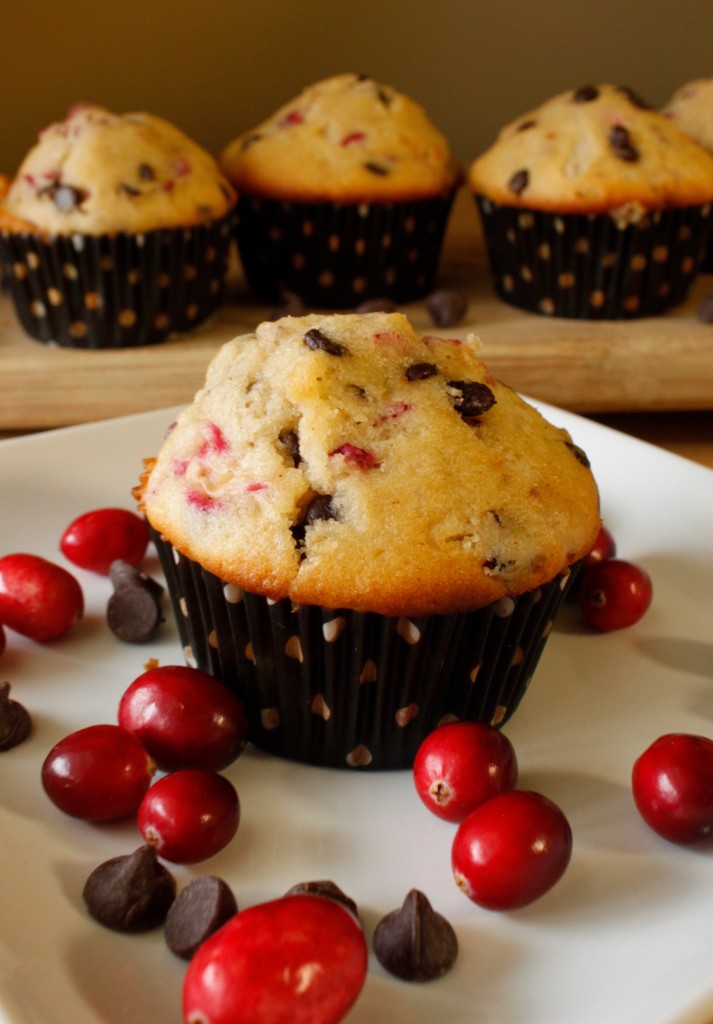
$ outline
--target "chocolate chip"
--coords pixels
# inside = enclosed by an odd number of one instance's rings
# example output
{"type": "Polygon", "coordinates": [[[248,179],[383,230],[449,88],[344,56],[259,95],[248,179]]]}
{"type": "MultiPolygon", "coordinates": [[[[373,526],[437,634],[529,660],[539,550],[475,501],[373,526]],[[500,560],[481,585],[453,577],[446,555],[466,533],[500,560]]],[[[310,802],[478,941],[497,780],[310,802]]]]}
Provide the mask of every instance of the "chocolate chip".
{"type": "Polygon", "coordinates": [[[571,451],[577,460],[579,462],[587,469],[591,468],[590,460],[582,448],[572,442],[564,442],[566,447],[571,451]]]}
{"type": "Polygon", "coordinates": [[[631,137],[627,128],[622,125],[615,124],[611,128],[609,134],[609,141],[615,156],[625,161],[633,162],[638,160],[640,154],[631,141],[631,137]]]}
{"type": "Polygon", "coordinates": [[[165,922],[165,940],[170,950],[182,959],[190,960],[201,944],[238,912],[238,907],[234,894],[226,882],[214,876],[199,876],[192,880],[179,894],[169,909],[165,922]]]}
{"type": "Polygon", "coordinates": [[[241,151],[245,151],[263,136],[259,133],[253,133],[245,138],[242,142],[240,147],[241,151]]]}
{"type": "Polygon", "coordinates": [[[591,102],[597,99],[600,95],[599,90],[596,86],[590,85],[585,85],[576,90],[573,96],[574,102],[581,103],[591,102]]]}
{"type": "Polygon", "coordinates": [[[374,161],[365,161],[363,167],[371,173],[378,176],[388,176],[390,172],[389,168],[382,164],[380,164],[374,161]]]}
{"type": "Polygon", "coordinates": [[[515,559],[501,559],[496,556],[491,556],[483,562],[482,567],[486,575],[491,575],[505,572],[515,564],[515,559]]]}
{"type": "Polygon", "coordinates": [[[390,298],[384,297],[382,298],[374,298],[367,300],[356,307],[355,312],[360,315],[375,312],[381,312],[388,313],[395,312],[398,308],[396,303],[390,298]]]}
{"type": "Polygon", "coordinates": [[[65,212],[69,212],[81,205],[88,196],[88,193],[84,190],[78,189],[68,185],[58,185],[53,192],[53,201],[58,210],[65,212]]]}
{"type": "Polygon", "coordinates": [[[448,921],[433,909],[427,897],[420,891],[412,889],[407,895],[401,908],[388,914],[378,923],[373,936],[374,953],[383,967],[393,975],[407,981],[428,981],[443,977],[452,967],[458,955],[458,941],[454,930],[448,921]]]}
{"type": "Polygon", "coordinates": [[[299,437],[296,431],[291,428],[280,433],[278,440],[285,448],[292,462],[295,467],[299,466],[301,459],[299,444],[299,437]]]}
{"type": "Polygon", "coordinates": [[[377,85],[376,88],[377,95],[380,101],[384,106],[389,107],[391,104],[391,97],[389,93],[382,87],[377,85]]]}
{"type": "Polygon", "coordinates": [[[412,364],[405,369],[405,376],[408,381],[414,381],[427,379],[438,374],[438,370],[435,364],[424,362],[412,364]]]}
{"type": "Polygon", "coordinates": [[[308,330],[304,337],[304,341],[307,347],[315,351],[323,351],[328,354],[334,356],[342,356],[348,354],[348,349],[339,343],[331,339],[316,327],[308,330]]]}
{"type": "Polygon", "coordinates": [[[508,183],[509,189],[516,195],[521,195],[529,183],[529,173],[526,169],[522,169],[515,172],[511,177],[508,183]]]}
{"type": "Polygon", "coordinates": [[[537,122],[535,119],[529,119],[524,121],[519,124],[516,130],[520,132],[528,130],[535,126],[537,122]]]}
{"type": "Polygon", "coordinates": [[[318,494],[311,500],[306,509],[302,520],[305,525],[310,525],[319,520],[336,520],[337,516],[336,511],[332,503],[332,495],[318,494]]]}
{"type": "Polygon", "coordinates": [[[434,324],[440,327],[448,327],[459,323],[464,317],[468,308],[468,297],[464,293],[448,289],[440,289],[430,294],[426,299],[426,305],[434,324]]]}
{"type": "Polygon", "coordinates": [[[154,169],[151,165],[145,162],[141,162],[138,167],[138,175],[141,180],[146,181],[154,181],[156,177],[154,169]]]}
{"type": "Polygon", "coordinates": [[[706,324],[713,324],[713,292],[704,298],[699,305],[696,314],[698,320],[706,324]]]}
{"type": "Polygon", "coordinates": [[[0,682],[0,751],[7,751],[23,742],[30,735],[32,724],[30,714],[22,704],[10,698],[10,682],[0,682]]]}
{"type": "Polygon", "coordinates": [[[153,637],[164,620],[162,609],[163,586],[128,563],[116,559],[111,565],[109,575],[115,590],[107,604],[107,622],[111,630],[118,639],[128,643],[144,643],[153,637]]]}
{"type": "Polygon", "coordinates": [[[496,400],[492,390],[486,385],[480,382],[468,381],[448,381],[448,387],[456,392],[454,399],[454,406],[457,412],[465,419],[474,419],[485,413],[495,404],[496,400]]]}
{"type": "Polygon", "coordinates": [[[356,902],[348,896],[331,879],[298,883],[290,888],[285,894],[287,896],[305,894],[323,896],[335,900],[347,908],[354,916],[358,918],[358,908],[356,902]]]}
{"type": "Polygon", "coordinates": [[[147,931],[162,924],[175,898],[176,886],[173,876],[158,860],[155,848],[147,843],[130,854],[112,858],[101,864],[91,872],[84,885],[83,896],[90,915],[105,926],[115,931],[133,933],[147,931]]]}
{"type": "Polygon", "coordinates": [[[117,191],[119,194],[126,195],[133,198],[141,194],[140,190],[131,185],[127,183],[120,183],[117,187],[117,191]]]}

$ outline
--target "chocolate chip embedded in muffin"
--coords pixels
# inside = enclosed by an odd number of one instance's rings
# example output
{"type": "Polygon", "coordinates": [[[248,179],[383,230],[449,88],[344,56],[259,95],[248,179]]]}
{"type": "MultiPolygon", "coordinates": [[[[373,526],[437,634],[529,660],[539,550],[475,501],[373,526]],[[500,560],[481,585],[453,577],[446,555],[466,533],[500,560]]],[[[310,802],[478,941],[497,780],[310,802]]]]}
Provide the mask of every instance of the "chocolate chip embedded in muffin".
{"type": "Polygon", "coordinates": [[[179,894],[171,906],[166,917],[164,935],[169,949],[176,955],[189,961],[201,944],[239,911],[234,894],[226,882],[216,876],[199,876],[191,881],[179,894]]]}
{"type": "Polygon", "coordinates": [[[585,85],[576,90],[573,96],[574,102],[581,103],[590,102],[596,100],[599,95],[599,90],[596,86],[590,85],[585,85]]]}
{"type": "Polygon", "coordinates": [[[147,844],[128,855],[119,856],[102,863],[89,874],[83,890],[83,896],[90,915],[101,924],[115,931],[133,933],[148,931],[162,924],[175,898],[176,888],[174,877],[158,860],[155,848],[147,844]]]}
{"type": "Polygon", "coordinates": [[[527,187],[529,183],[529,172],[525,169],[520,169],[511,176],[508,182],[508,187],[510,191],[519,196],[527,187]]]}
{"type": "Polygon", "coordinates": [[[640,155],[638,149],[633,145],[630,134],[627,128],[620,124],[616,124],[611,127],[609,134],[609,140],[612,150],[617,157],[625,161],[634,162],[638,160],[640,155]]]}
{"type": "Polygon", "coordinates": [[[452,968],[458,954],[458,941],[454,930],[448,921],[433,909],[427,897],[420,891],[412,889],[407,895],[401,908],[386,915],[377,925],[373,938],[374,952],[382,966],[393,975],[407,981],[429,981],[442,977],[452,968]]]}
{"type": "Polygon", "coordinates": [[[348,349],[339,343],[331,339],[323,332],[318,328],[312,328],[305,333],[304,337],[304,341],[308,348],[314,351],[322,351],[333,356],[342,356],[348,354],[348,349]]]}
{"type": "Polygon", "coordinates": [[[491,389],[483,383],[475,381],[448,381],[448,387],[453,398],[456,411],[465,419],[469,420],[478,418],[490,409],[495,403],[495,397],[491,389]]]}
{"type": "Polygon", "coordinates": [[[405,371],[405,376],[408,381],[424,380],[438,374],[438,367],[432,363],[420,362],[409,365],[405,371]]]}

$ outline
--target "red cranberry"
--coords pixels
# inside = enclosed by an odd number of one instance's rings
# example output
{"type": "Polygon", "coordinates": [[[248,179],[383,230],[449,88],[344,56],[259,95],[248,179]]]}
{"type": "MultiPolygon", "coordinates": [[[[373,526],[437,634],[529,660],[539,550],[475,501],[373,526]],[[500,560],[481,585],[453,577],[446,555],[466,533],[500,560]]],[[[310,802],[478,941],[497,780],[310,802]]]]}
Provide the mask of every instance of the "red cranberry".
{"type": "Polygon", "coordinates": [[[56,639],[67,631],[81,618],[84,608],[83,593],[77,580],[63,568],[37,555],[22,553],[13,553],[0,558],[0,622],[19,633],[41,642],[56,639]]]}
{"type": "Polygon", "coordinates": [[[202,768],[219,771],[234,761],[244,749],[247,739],[247,720],[241,702],[224,684],[203,671],[185,666],[168,666],[150,669],[135,679],[122,696],[119,706],[118,719],[120,724],[136,733],[161,770],[172,771],[183,768],[202,768]]]}
{"type": "Polygon", "coordinates": [[[188,966],[183,985],[183,1024],[235,1024],[274,1024],[279,1021],[294,1024],[336,1024],[344,1018],[361,991],[367,971],[367,947],[361,928],[352,914],[335,900],[316,895],[294,895],[250,907],[240,912],[200,946],[188,966]]]}
{"type": "Polygon", "coordinates": [[[632,773],[632,788],[635,804],[644,821],[658,834],[674,843],[691,844],[707,838],[713,833],[713,741],[702,736],[672,733],[661,736],[645,750],[635,762],[632,773]]]}
{"type": "Polygon", "coordinates": [[[160,857],[173,863],[190,864],[204,860],[216,854],[230,842],[237,831],[240,817],[240,806],[237,792],[227,778],[214,772],[200,769],[185,769],[170,774],[158,780],[146,793],[138,808],[138,827],[146,842],[155,847],[160,857]]]}
{"type": "Polygon", "coordinates": [[[629,627],[641,619],[650,605],[653,594],[652,582],[647,573],[640,567],[627,561],[612,558],[598,562],[583,571],[577,595],[580,608],[587,622],[600,631],[613,631],[629,627]]]}
{"type": "Polygon", "coordinates": [[[460,822],[474,809],[489,798],[514,787],[517,781],[518,767],[515,752],[507,737],[492,726],[478,722],[455,722],[442,725],[427,736],[418,750],[414,761],[413,772],[416,789],[425,806],[439,817],[452,822],[460,822]]]}
{"type": "Polygon", "coordinates": [[[583,570],[597,563],[614,557],[616,553],[616,542],[611,532],[602,524],[593,546],[583,560],[582,565],[583,570]]]}
{"type": "Polygon", "coordinates": [[[107,576],[113,561],[120,560],[137,567],[144,557],[149,541],[149,531],[145,520],[133,512],[120,508],[103,508],[85,513],[76,518],[65,530],[60,540],[60,549],[67,559],[77,566],[107,576]]]}
{"type": "Polygon", "coordinates": [[[92,822],[118,820],[135,811],[148,788],[156,768],[140,742],[133,734],[117,725],[99,724],[81,729],[63,738],[51,749],[42,766],[41,777],[45,791],[54,804],[68,815],[92,822]]]}
{"type": "Polygon", "coordinates": [[[469,898],[479,905],[492,910],[509,910],[523,907],[543,895],[561,878],[571,858],[572,836],[568,821],[559,807],[547,798],[537,793],[513,790],[491,798],[470,814],[459,826],[452,847],[452,866],[456,883],[469,898]]]}

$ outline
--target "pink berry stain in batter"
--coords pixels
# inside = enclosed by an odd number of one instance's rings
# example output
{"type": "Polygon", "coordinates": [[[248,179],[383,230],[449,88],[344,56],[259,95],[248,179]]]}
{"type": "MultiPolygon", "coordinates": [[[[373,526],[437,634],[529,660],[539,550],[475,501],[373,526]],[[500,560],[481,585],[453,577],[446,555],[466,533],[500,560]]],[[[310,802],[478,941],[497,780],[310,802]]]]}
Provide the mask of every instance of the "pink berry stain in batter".
{"type": "Polygon", "coordinates": [[[345,443],[330,452],[328,457],[342,456],[347,466],[363,470],[377,468],[380,466],[380,462],[373,452],[349,443],[345,443]]]}
{"type": "Polygon", "coordinates": [[[344,147],[351,146],[351,145],[365,141],[366,137],[366,133],[362,131],[353,131],[344,135],[340,141],[340,145],[344,147]]]}

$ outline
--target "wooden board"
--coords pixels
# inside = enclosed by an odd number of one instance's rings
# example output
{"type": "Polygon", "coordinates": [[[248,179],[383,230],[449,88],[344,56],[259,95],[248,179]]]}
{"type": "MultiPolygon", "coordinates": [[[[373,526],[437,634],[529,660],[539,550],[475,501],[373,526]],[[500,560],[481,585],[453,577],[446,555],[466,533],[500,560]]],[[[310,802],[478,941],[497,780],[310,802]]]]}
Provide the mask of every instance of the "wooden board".
{"type": "MultiPolygon", "coordinates": [[[[685,304],[661,317],[615,322],[578,321],[551,318],[520,312],[497,299],[490,286],[476,213],[469,196],[462,194],[456,204],[444,251],[438,285],[467,291],[471,302],[466,319],[455,328],[436,332],[422,301],[402,307],[419,331],[460,336],[473,332],[482,340],[482,356],[493,374],[523,393],[574,411],[593,413],[632,411],[713,409],[713,325],[700,324],[695,315],[701,299],[713,291],[713,275],[700,276],[685,304]]],[[[43,345],[26,336],[17,323],[9,298],[0,294],[0,431],[33,430],[84,422],[188,402],[202,383],[207,363],[219,345],[239,333],[250,331],[272,311],[254,302],[236,265],[231,273],[226,304],[195,333],[154,346],[124,350],[88,352],[43,345]]]]}

